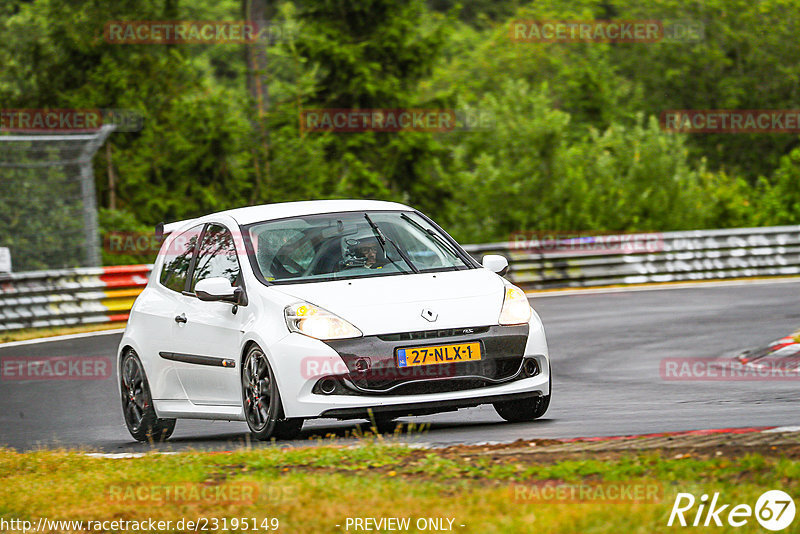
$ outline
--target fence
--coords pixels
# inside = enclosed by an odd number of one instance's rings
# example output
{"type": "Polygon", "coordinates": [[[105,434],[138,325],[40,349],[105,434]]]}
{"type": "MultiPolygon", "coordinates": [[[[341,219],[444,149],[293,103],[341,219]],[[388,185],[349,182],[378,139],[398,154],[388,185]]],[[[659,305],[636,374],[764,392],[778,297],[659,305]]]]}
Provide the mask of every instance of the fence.
{"type": "MultiPolygon", "coordinates": [[[[573,242],[560,242],[556,248],[568,250],[537,252],[522,241],[466,246],[467,251],[480,260],[483,254],[497,253],[508,257],[510,265],[507,278],[526,289],[639,284],[643,283],[788,275],[800,275],[800,226],[662,233],[649,240],[648,252],[626,251],[626,243],[631,243],[630,236],[580,237],[580,247],[573,242]],[[585,244],[600,241],[619,245],[604,251],[585,244]]],[[[0,331],[34,327],[54,326],[126,320],[134,300],[146,283],[151,265],[130,266],[29,272],[0,275],[0,331]]]]}
{"type": "Polygon", "coordinates": [[[25,270],[42,269],[57,269],[81,266],[99,266],[101,262],[93,164],[93,157],[116,126],[104,125],[98,130],[81,134],[57,133],[18,135],[0,135],[0,246],[8,247],[17,269],[25,270]]]}

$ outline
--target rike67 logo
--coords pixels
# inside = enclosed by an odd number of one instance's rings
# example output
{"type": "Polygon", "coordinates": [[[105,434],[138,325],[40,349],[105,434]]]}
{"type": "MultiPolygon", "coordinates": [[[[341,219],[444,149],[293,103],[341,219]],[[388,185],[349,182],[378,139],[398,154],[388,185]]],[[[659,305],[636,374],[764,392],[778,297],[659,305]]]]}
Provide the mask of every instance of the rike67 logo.
{"type": "Polygon", "coordinates": [[[716,526],[721,527],[726,523],[730,526],[736,528],[746,525],[754,517],[763,528],[773,531],[781,531],[791,525],[795,517],[796,507],[793,498],[781,490],[770,490],[760,495],[753,508],[748,504],[733,504],[720,502],[720,494],[715,492],[709,502],[709,494],[703,494],[698,501],[692,493],[678,493],[675,500],[667,525],[703,527],[716,526]]]}

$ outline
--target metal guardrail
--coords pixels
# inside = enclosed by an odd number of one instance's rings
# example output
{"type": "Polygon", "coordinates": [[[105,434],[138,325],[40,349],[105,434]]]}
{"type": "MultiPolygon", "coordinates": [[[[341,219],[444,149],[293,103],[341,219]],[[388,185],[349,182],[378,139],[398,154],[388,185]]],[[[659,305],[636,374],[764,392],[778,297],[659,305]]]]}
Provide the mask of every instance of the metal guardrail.
{"type": "MultiPolygon", "coordinates": [[[[509,242],[465,246],[479,262],[484,254],[501,254],[509,259],[508,279],[526,289],[604,286],[694,280],[791,275],[800,275],[800,226],[775,227],[640,234],[573,237],[543,244],[520,238],[509,242]]],[[[133,302],[147,282],[152,265],[127,266],[0,274],[0,331],[31,328],[127,320],[133,302]]]]}
{"type": "Polygon", "coordinates": [[[129,266],[86,268],[25,272],[21,273],[0,274],[0,331],[21,329],[121,321],[127,320],[133,302],[147,282],[152,265],[135,265],[129,266]]]}
{"type": "Polygon", "coordinates": [[[478,261],[483,254],[501,254],[509,259],[509,279],[526,289],[605,286],[695,280],[790,275],[800,274],[800,226],[773,227],[618,235],[572,238],[546,244],[547,251],[531,247],[525,240],[470,246],[465,247],[478,261]]]}

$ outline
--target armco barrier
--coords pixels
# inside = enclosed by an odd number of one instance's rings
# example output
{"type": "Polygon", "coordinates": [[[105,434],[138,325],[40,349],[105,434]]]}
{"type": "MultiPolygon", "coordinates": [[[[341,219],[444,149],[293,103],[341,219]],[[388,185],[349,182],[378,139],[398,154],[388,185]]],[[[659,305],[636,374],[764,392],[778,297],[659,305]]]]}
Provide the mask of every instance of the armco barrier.
{"type": "MultiPolygon", "coordinates": [[[[621,245],[605,252],[588,247],[580,250],[565,245],[562,252],[536,252],[524,241],[518,241],[466,246],[467,251],[480,261],[483,255],[494,253],[506,256],[510,263],[508,279],[526,289],[639,284],[643,283],[788,275],[800,275],[800,226],[656,233],[657,250],[642,252],[635,247],[628,253],[625,249],[630,236],[602,236],[603,242],[618,241],[621,245]]],[[[0,274],[0,331],[17,329],[126,320],[134,300],[147,282],[151,265],[127,266],[0,274]]],[[[593,237],[582,237],[582,242],[591,244],[593,237]]]]}
{"type": "Polygon", "coordinates": [[[0,331],[19,329],[107,322],[127,320],[133,302],[147,282],[151,266],[147,265],[123,266],[40,271],[5,274],[0,274],[0,331]]]}
{"type": "MultiPolygon", "coordinates": [[[[711,279],[789,275],[800,275],[800,226],[671,232],[648,235],[657,236],[658,250],[653,252],[624,252],[627,236],[618,236],[621,249],[605,253],[574,250],[559,252],[538,253],[531,251],[525,241],[520,241],[466,246],[467,250],[478,260],[485,254],[502,254],[509,259],[509,279],[526,289],[539,289],[569,287],[584,287],[711,279]]],[[[610,236],[601,236],[607,243],[610,236]]],[[[590,241],[595,238],[581,238],[590,241]]],[[[577,247],[561,246],[568,249],[577,247]]]]}

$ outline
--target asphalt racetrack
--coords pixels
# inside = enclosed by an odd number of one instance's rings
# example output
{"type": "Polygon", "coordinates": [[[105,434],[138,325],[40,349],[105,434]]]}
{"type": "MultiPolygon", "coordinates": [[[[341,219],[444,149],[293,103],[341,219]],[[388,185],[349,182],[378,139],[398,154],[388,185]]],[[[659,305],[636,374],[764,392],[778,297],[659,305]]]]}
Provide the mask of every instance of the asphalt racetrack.
{"type": "MultiPolygon", "coordinates": [[[[661,379],[660,362],[666,358],[728,358],[791,333],[800,326],[800,280],[786,279],[720,285],[700,284],[679,288],[532,296],[531,301],[545,324],[552,359],[554,380],[552,404],[544,419],[531,423],[511,424],[503,422],[490,405],[401,421],[431,424],[426,432],[399,438],[406,441],[437,445],[509,442],[521,439],[605,436],[733,427],[800,425],[800,389],[796,380],[724,381],[676,381],[661,379]]],[[[0,380],[0,445],[25,450],[59,446],[107,452],[147,451],[153,446],[135,442],[125,430],[114,375],[106,380],[0,380]]],[[[250,437],[245,423],[179,420],[172,440],[155,447],[165,450],[196,449],[225,450],[245,445],[250,437]]],[[[74,339],[0,347],[0,357],[97,356],[113,358],[121,334],[108,334],[74,339]]],[[[353,429],[356,422],[317,420],[306,422],[300,440],[278,444],[310,444],[309,437],[331,435],[342,436],[353,429]]]]}

